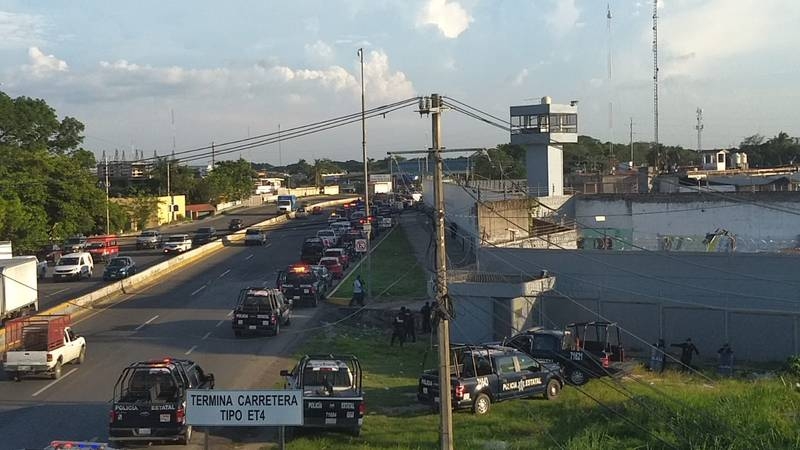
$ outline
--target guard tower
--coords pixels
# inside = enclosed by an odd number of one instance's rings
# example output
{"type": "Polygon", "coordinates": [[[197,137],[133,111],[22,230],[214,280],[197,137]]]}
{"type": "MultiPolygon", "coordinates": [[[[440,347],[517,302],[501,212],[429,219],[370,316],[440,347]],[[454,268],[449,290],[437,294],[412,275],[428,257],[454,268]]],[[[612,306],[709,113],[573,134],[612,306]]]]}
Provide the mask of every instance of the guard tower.
{"type": "Polygon", "coordinates": [[[563,196],[563,143],[577,143],[578,130],[577,125],[577,101],[573,101],[568,105],[552,104],[550,97],[544,96],[539,105],[510,106],[511,144],[520,146],[526,149],[526,160],[528,192],[532,196],[563,196]]]}

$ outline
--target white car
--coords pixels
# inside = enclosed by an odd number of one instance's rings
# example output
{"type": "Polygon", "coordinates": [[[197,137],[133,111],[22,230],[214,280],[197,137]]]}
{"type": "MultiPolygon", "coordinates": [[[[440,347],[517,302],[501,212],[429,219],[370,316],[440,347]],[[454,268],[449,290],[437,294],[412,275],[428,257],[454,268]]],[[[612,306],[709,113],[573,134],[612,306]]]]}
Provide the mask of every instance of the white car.
{"type": "Polygon", "coordinates": [[[191,237],[187,234],[176,234],[174,235],[170,235],[167,239],[163,244],[163,251],[165,254],[178,253],[182,253],[187,251],[192,248],[192,241],[191,237]]]}
{"type": "Polygon", "coordinates": [[[94,266],[91,254],[87,252],[80,252],[63,255],[55,267],[53,273],[54,280],[58,281],[64,279],[68,279],[79,280],[83,278],[91,278],[94,266]]]}

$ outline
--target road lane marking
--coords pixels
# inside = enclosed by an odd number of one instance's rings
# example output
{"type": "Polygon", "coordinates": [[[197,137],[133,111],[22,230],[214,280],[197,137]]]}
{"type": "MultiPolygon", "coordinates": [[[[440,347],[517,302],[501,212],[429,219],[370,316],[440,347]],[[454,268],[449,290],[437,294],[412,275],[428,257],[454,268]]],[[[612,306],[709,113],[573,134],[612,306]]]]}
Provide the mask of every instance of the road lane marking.
{"type": "Polygon", "coordinates": [[[248,260],[254,257],[254,254],[252,254],[248,255],[245,259],[246,260],[248,260]]]}
{"type": "Polygon", "coordinates": [[[229,273],[230,273],[231,269],[227,269],[227,270],[223,272],[223,273],[218,276],[218,278],[222,278],[223,277],[229,273]]]}
{"type": "Polygon", "coordinates": [[[59,290],[45,296],[48,297],[59,294],[60,293],[70,290],[70,288],[66,288],[59,290]]]}
{"type": "Polygon", "coordinates": [[[211,332],[207,332],[201,339],[202,340],[206,340],[211,334],[211,332]]]}
{"type": "Polygon", "coordinates": [[[151,318],[142,324],[137,327],[136,327],[134,331],[138,331],[155,320],[159,317],[159,315],[155,315],[155,316],[151,318]]]}
{"type": "Polygon", "coordinates": [[[196,345],[189,348],[189,350],[185,352],[185,355],[188,355],[192,353],[197,347],[196,345]]]}
{"type": "Polygon", "coordinates": [[[206,288],[206,285],[204,285],[202,286],[191,293],[191,296],[193,296],[200,292],[206,288]]]}
{"type": "Polygon", "coordinates": [[[54,385],[73,373],[79,369],[77,368],[73,368],[73,369],[66,373],[61,376],[62,377],[51,382],[39,390],[33,393],[31,397],[35,397],[37,396],[54,385]]]}
{"type": "Polygon", "coordinates": [[[214,326],[217,327],[218,327],[222,325],[225,321],[226,320],[221,320],[214,326]]]}
{"type": "Polygon", "coordinates": [[[232,310],[228,312],[226,316],[226,317],[230,318],[233,314],[233,310],[232,310]]]}

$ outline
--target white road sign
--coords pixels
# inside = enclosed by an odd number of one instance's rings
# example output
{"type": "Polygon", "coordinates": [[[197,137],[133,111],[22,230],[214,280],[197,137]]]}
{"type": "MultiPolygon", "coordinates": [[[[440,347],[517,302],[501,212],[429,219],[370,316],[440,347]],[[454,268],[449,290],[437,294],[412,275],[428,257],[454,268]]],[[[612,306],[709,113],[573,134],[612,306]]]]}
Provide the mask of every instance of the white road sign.
{"type": "Polygon", "coordinates": [[[358,252],[363,253],[367,252],[367,240],[365,239],[356,239],[355,242],[355,251],[358,252]]]}
{"type": "Polygon", "coordinates": [[[186,421],[187,425],[206,426],[298,426],[303,424],[303,396],[301,390],[189,390],[187,395],[186,414],[186,421]]]}

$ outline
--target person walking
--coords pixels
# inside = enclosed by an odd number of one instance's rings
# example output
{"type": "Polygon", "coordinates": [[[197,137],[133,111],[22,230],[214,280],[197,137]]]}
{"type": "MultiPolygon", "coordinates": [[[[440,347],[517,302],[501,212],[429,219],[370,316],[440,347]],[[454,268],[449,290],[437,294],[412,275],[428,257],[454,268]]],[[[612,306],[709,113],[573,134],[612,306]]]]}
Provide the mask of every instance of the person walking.
{"type": "Polygon", "coordinates": [[[426,301],[422,307],[420,311],[422,324],[422,333],[426,334],[431,332],[431,311],[430,302],[426,301]]]}
{"type": "Polygon", "coordinates": [[[390,343],[390,347],[394,345],[396,338],[399,342],[399,346],[402,347],[404,343],[405,339],[405,307],[402,307],[400,312],[395,316],[392,322],[392,326],[393,330],[390,343]]]}
{"type": "Polygon", "coordinates": [[[719,375],[729,377],[733,375],[734,353],[728,342],[726,343],[718,350],[719,357],[718,372],[719,375]]]}
{"type": "Polygon", "coordinates": [[[691,338],[687,338],[684,343],[676,344],[671,344],[671,347],[681,348],[681,354],[680,361],[682,365],[682,370],[687,372],[693,369],[691,365],[693,354],[699,355],[699,351],[693,343],[691,338]]]}
{"type": "Polygon", "coordinates": [[[411,340],[411,342],[416,342],[416,337],[415,314],[409,307],[405,311],[404,326],[405,332],[405,336],[404,336],[406,340],[411,340]]]}
{"type": "Polygon", "coordinates": [[[360,306],[364,306],[364,286],[362,281],[360,275],[357,275],[353,283],[353,294],[350,302],[350,306],[354,306],[356,305],[360,306]]]}

